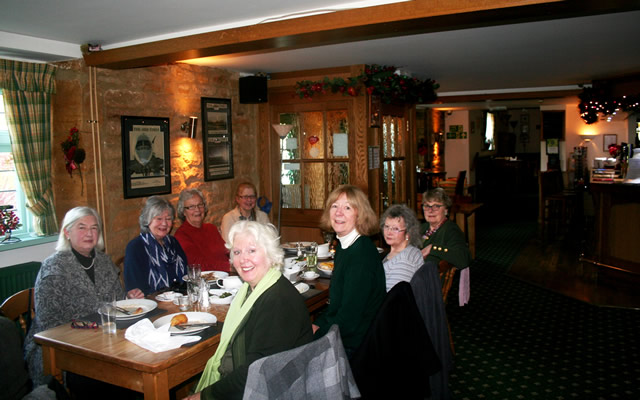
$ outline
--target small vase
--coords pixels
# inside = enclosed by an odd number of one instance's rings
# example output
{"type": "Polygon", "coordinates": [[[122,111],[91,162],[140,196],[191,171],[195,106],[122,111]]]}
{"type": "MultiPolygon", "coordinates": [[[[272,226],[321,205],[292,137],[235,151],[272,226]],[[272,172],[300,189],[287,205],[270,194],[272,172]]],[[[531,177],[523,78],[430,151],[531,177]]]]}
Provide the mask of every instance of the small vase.
{"type": "Polygon", "coordinates": [[[21,241],[21,239],[19,238],[13,238],[12,235],[12,230],[10,229],[5,232],[4,237],[0,243],[0,244],[4,244],[15,243],[21,241]]]}

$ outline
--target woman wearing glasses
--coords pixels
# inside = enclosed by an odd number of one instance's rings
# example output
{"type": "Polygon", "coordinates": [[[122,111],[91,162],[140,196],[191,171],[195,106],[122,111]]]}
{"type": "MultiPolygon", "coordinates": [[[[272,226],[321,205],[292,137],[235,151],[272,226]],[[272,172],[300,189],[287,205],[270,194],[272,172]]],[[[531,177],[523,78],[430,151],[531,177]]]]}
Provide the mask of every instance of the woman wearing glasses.
{"type": "Polygon", "coordinates": [[[216,270],[229,272],[230,268],[228,252],[225,247],[225,243],[216,226],[209,223],[203,223],[208,210],[206,201],[202,192],[197,189],[185,189],[180,194],[177,209],[178,218],[183,222],[175,233],[175,237],[179,242],[185,253],[189,264],[200,264],[202,271],[216,270]]]}
{"type": "Polygon", "coordinates": [[[230,229],[233,224],[240,220],[256,221],[265,224],[270,222],[267,214],[260,210],[256,207],[257,201],[257,191],[255,186],[249,182],[244,182],[239,184],[236,190],[235,203],[235,207],[223,216],[221,227],[222,237],[229,244],[228,234],[230,229]]]}
{"type": "Polygon", "coordinates": [[[399,282],[403,281],[410,282],[414,274],[423,264],[423,259],[422,254],[419,248],[421,244],[420,234],[419,230],[420,226],[414,212],[405,205],[396,204],[389,207],[382,216],[380,225],[385,241],[390,247],[390,251],[383,261],[383,265],[386,278],[386,288],[387,292],[399,282]]]}
{"type": "Polygon", "coordinates": [[[423,210],[426,221],[421,230],[423,242],[422,245],[422,254],[426,261],[433,261],[437,266],[440,260],[445,260],[459,269],[467,268],[471,261],[471,256],[463,233],[455,222],[448,219],[448,215],[453,202],[442,188],[435,188],[424,193],[422,201],[423,210]]]}

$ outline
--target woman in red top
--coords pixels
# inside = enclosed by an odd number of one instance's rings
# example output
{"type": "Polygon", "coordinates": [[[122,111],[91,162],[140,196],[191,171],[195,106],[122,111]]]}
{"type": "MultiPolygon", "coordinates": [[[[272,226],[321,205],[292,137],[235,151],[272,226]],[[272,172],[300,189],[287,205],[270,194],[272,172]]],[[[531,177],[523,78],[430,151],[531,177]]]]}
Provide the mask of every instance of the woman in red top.
{"type": "Polygon", "coordinates": [[[174,235],[184,250],[189,264],[200,264],[202,271],[215,270],[229,272],[230,268],[228,251],[216,225],[203,222],[207,212],[206,201],[201,191],[197,189],[185,189],[180,193],[177,209],[178,216],[183,222],[174,235]]]}

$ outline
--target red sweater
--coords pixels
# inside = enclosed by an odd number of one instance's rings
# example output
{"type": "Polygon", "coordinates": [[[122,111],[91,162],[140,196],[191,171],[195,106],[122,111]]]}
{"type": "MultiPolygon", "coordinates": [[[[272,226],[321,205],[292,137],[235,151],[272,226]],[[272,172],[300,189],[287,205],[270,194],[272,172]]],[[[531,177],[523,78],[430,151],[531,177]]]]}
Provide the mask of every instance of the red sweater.
{"type": "Polygon", "coordinates": [[[177,230],[174,235],[182,247],[186,255],[189,264],[201,264],[202,271],[216,270],[229,272],[230,268],[228,251],[225,247],[225,243],[220,234],[217,227],[213,224],[203,223],[202,228],[196,228],[185,221],[177,230]]]}

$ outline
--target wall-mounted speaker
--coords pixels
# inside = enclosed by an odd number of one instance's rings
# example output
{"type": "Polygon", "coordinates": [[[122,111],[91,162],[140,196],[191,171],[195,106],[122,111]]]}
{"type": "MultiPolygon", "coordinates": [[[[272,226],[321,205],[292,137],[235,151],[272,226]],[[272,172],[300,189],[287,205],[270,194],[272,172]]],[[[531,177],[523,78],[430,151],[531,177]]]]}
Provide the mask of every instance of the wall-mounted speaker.
{"type": "Polygon", "coordinates": [[[243,104],[260,103],[267,102],[267,76],[247,76],[239,78],[239,102],[243,104]]]}

